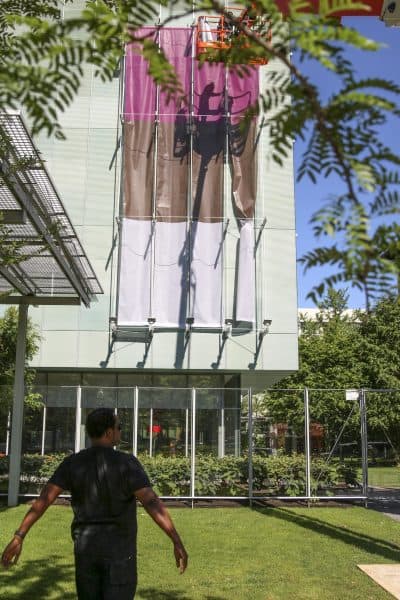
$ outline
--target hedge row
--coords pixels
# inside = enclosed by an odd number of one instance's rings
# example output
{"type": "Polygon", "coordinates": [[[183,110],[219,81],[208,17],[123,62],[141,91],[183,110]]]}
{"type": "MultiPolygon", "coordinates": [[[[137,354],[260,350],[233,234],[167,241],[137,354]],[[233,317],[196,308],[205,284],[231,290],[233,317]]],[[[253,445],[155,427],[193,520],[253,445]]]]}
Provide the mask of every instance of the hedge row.
{"type": "MultiPolygon", "coordinates": [[[[300,454],[286,455],[277,454],[269,457],[253,456],[253,491],[268,495],[296,496],[305,494],[305,456],[300,454]]],[[[248,458],[228,456],[220,459],[210,455],[203,455],[196,458],[196,481],[195,494],[201,496],[231,495],[244,496],[248,494],[248,458]]],[[[190,494],[190,459],[182,457],[158,457],[150,458],[147,454],[139,457],[157,493],[164,496],[186,496],[190,494]]],[[[334,461],[328,464],[320,458],[313,458],[311,462],[311,484],[313,493],[322,491],[326,493],[334,488],[358,485],[359,469],[355,463],[334,461]]],[[[21,478],[32,493],[32,486],[37,488],[45,482],[65,456],[64,454],[45,455],[25,455],[22,460],[21,469],[21,478]]],[[[4,456],[0,458],[0,474],[4,480],[8,472],[8,458],[4,456]]]]}

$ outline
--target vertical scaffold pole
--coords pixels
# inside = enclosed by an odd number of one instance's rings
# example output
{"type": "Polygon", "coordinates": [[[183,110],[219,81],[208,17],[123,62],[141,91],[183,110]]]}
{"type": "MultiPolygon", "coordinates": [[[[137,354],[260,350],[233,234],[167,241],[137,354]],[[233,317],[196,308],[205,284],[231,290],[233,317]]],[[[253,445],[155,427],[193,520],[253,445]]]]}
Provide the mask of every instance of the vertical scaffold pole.
{"type": "Polygon", "coordinates": [[[41,450],[41,455],[44,456],[45,452],[45,436],[46,428],[47,412],[47,408],[45,403],[43,406],[42,426],[41,450]]]}
{"type": "MultiPolygon", "coordinates": [[[[152,205],[152,220],[151,243],[151,262],[150,285],[150,313],[149,317],[154,318],[153,310],[155,270],[156,235],[157,200],[158,168],[157,170],[158,160],[158,138],[160,114],[159,115],[160,105],[160,88],[157,84],[156,91],[155,108],[154,121],[155,125],[154,132],[154,148],[153,169],[154,177],[153,182],[152,205]]],[[[158,30],[157,37],[157,44],[160,49],[160,30],[158,30]]]]}
{"type": "Polygon", "coordinates": [[[223,458],[225,455],[225,417],[224,396],[222,392],[221,397],[221,403],[219,411],[218,439],[218,458],[223,458]]]}
{"type": "MultiPolygon", "coordinates": [[[[116,407],[114,407],[114,417],[116,418],[118,415],[118,408],[116,407]]],[[[115,446],[114,444],[113,449],[116,450],[116,445],[115,446]]]]}
{"type": "Polygon", "coordinates": [[[28,304],[20,304],[19,309],[15,367],[14,382],[14,391],[13,400],[11,442],[10,446],[9,467],[8,506],[16,506],[18,502],[21,461],[23,420],[24,402],[24,393],[25,391],[24,378],[26,343],[26,336],[28,313],[28,304]]]}
{"type": "Polygon", "coordinates": [[[362,459],[362,493],[365,498],[364,502],[366,508],[368,503],[368,443],[367,420],[366,393],[365,395],[365,389],[361,389],[359,398],[360,406],[361,443],[362,459]]]}
{"type": "Polygon", "coordinates": [[[232,315],[226,313],[226,307],[230,304],[225,302],[225,298],[228,288],[227,284],[229,269],[225,269],[225,243],[229,230],[229,218],[227,218],[231,205],[232,189],[230,171],[230,148],[229,144],[230,138],[230,128],[232,115],[230,110],[229,93],[229,69],[225,65],[224,110],[223,119],[225,130],[224,151],[222,171],[222,211],[223,219],[221,233],[221,263],[222,277],[221,286],[220,309],[220,314],[221,322],[224,323],[226,318],[230,318],[232,315]]]}
{"type": "Polygon", "coordinates": [[[195,455],[196,433],[196,390],[193,386],[191,397],[191,409],[192,413],[191,426],[191,471],[190,492],[192,504],[192,508],[194,507],[195,487],[195,466],[196,468],[195,461],[196,453],[195,455]]]}
{"type": "Polygon", "coordinates": [[[311,459],[310,452],[310,431],[309,408],[309,392],[308,388],[304,388],[304,424],[305,446],[305,453],[306,463],[305,467],[306,471],[306,496],[307,500],[310,500],[311,494],[311,465],[310,463],[311,459]]]}
{"type": "MultiPolygon", "coordinates": [[[[187,313],[188,317],[193,317],[192,310],[191,285],[191,267],[192,263],[193,227],[193,159],[194,139],[193,141],[195,123],[194,114],[194,74],[196,50],[196,45],[195,25],[192,26],[191,70],[190,93],[188,126],[189,138],[189,165],[187,199],[187,238],[188,242],[187,251],[187,313]]],[[[194,8],[193,10],[193,20],[194,18],[194,8]]],[[[190,353],[190,344],[189,351],[190,353]]]]}
{"type": "Polygon", "coordinates": [[[235,407],[234,418],[235,424],[234,437],[234,452],[235,457],[239,457],[241,452],[241,425],[242,395],[241,391],[239,396],[240,400],[240,408],[235,407]]]}
{"type": "Polygon", "coordinates": [[[139,416],[138,412],[139,402],[139,390],[138,386],[135,386],[134,391],[134,398],[133,421],[133,453],[136,457],[138,449],[137,447],[138,431],[138,420],[139,416]]]}
{"type": "Polygon", "coordinates": [[[153,408],[150,408],[150,415],[149,434],[149,456],[152,457],[153,455],[153,408]]]}
{"type": "Polygon", "coordinates": [[[189,451],[189,408],[186,408],[185,411],[185,457],[188,457],[189,451]]]}
{"type": "Polygon", "coordinates": [[[76,390],[76,402],[75,425],[75,453],[79,452],[81,448],[81,422],[82,418],[81,395],[81,386],[79,385],[76,390]]]}
{"type": "Polygon", "coordinates": [[[249,504],[251,508],[253,504],[253,411],[252,394],[252,390],[253,389],[249,388],[248,393],[248,488],[249,504]]]}
{"type": "Polygon", "coordinates": [[[11,413],[9,410],[7,417],[7,421],[6,440],[6,444],[5,453],[7,457],[9,455],[10,439],[11,419],[11,413]]]}

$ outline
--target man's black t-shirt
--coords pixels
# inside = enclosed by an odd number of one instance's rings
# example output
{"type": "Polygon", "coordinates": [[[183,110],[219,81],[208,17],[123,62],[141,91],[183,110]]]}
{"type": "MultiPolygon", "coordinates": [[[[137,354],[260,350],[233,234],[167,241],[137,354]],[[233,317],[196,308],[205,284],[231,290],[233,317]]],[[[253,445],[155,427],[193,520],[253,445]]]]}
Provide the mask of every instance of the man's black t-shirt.
{"type": "Polygon", "coordinates": [[[103,556],[118,557],[136,554],[136,540],[137,528],[135,491],[150,486],[149,480],[139,461],[133,456],[102,446],[95,446],[67,457],[56,470],[48,482],[70,491],[74,517],[71,528],[72,534],[75,544],[75,553],[88,552],[103,556]]]}

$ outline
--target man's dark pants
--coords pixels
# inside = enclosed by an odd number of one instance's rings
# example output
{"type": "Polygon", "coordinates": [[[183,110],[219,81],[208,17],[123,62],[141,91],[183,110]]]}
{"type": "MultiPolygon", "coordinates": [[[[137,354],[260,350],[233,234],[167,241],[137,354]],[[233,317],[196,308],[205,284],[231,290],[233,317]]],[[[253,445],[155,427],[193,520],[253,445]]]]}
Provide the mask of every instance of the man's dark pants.
{"type": "Polygon", "coordinates": [[[136,559],[133,555],[129,557],[121,559],[113,559],[90,555],[90,553],[75,553],[75,569],[77,594],[79,600],[132,600],[135,594],[137,582],[136,559]]]}

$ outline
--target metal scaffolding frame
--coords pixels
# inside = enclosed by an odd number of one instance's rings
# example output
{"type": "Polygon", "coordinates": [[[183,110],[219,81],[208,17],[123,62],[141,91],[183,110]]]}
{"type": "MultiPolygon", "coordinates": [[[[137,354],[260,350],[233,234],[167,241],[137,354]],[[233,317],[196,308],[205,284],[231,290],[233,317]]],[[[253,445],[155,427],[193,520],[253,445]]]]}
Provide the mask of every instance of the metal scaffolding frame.
{"type": "MultiPolygon", "coordinates": [[[[352,390],[354,397],[348,400],[348,416],[328,443],[327,451],[322,454],[312,449],[313,404],[318,393],[331,393],[347,396],[348,390],[310,389],[276,389],[264,390],[268,394],[295,394],[302,403],[301,411],[304,419],[304,438],[301,433],[300,451],[304,456],[304,466],[299,481],[300,487],[296,495],[267,495],[259,481],[259,456],[272,456],[272,447],[278,452],[281,434],[273,426],[270,430],[271,446],[268,454],[258,454],[268,449],[259,447],[258,441],[260,418],[257,407],[257,396],[251,388],[174,388],[129,386],[125,387],[71,386],[44,386],[34,390],[43,395],[43,412],[36,426],[42,455],[46,454],[46,437],[48,410],[68,408],[74,411],[69,417],[71,435],[69,442],[77,453],[84,448],[87,441],[84,424],[86,411],[98,406],[113,407],[116,414],[129,409],[124,418],[128,424],[129,436],[124,442],[130,448],[124,450],[136,454],[142,451],[151,458],[163,450],[153,448],[153,442],[162,421],[162,416],[156,417],[156,411],[181,411],[181,457],[185,457],[190,465],[190,481],[185,495],[163,496],[167,498],[184,499],[193,503],[198,500],[246,500],[251,504],[255,501],[271,499],[312,501],[317,500],[358,500],[366,503],[368,499],[368,442],[366,396],[371,390],[352,390]],[[207,443],[211,444],[216,460],[231,456],[245,459],[247,463],[247,482],[239,494],[207,496],[198,492],[197,485],[197,460],[204,452],[201,431],[212,426],[214,433],[207,443]],[[350,465],[355,459],[360,470],[360,475],[356,488],[353,483],[338,488],[337,492],[325,491],[319,484],[320,475],[316,476],[314,460],[320,457],[327,467],[335,456],[343,460],[341,446],[349,446],[343,440],[343,434],[352,415],[356,416],[356,440],[359,445],[358,455],[349,454],[350,465]],[[202,410],[215,411],[215,419],[206,424],[201,416],[202,410]],[[228,404],[225,394],[236,393],[236,406],[228,404]],[[241,418],[230,419],[229,433],[225,413],[233,412],[241,418]],[[140,431],[147,426],[147,433],[139,444],[140,431]],[[227,438],[236,441],[226,452],[227,438]]],[[[299,433],[290,433],[290,446],[283,451],[289,454],[298,452],[292,443],[299,433]]],[[[173,451],[171,461],[176,456],[173,451]]]]}
{"type": "MultiPolygon", "coordinates": [[[[95,295],[102,293],[102,289],[80,242],[59,195],[20,113],[9,113],[1,112],[0,117],[0,211],[3,220],[1,225],[2,247],[0,258],[0,291],[35,296],[35,304],[40,304],[42,299],[48,303],[61,304],[68,303],[68,298],[79,298],[87,307],[95,295]],[[4,254],[7,248],[14,249],[14,261],[6,261],[4,254]],[[21,219],[12,219],[16,214],[21,214],[21,219]]],[[[7,299],[0,302],[8,303],[7,299]]]]}
{"type": "MultiPolygon", "coordinates": [[[[155,89],[153,144],[154,144],[153,166],[154,178],[152,196],[151,266],[150,273],[150,312],[147,324],[124,325],[119,322],[118,315],[121,262],[121,247],[124,212],[123,185],[120,190],[119,217],[117,272],[117,286],[114,303],[114,312],[116,316],[112,317],[112,336],[114,341],[129,341],[150,344],[155,333],[186,331],[188,338],[193,332],[221,334],[221,347],[226,339],[227,323],[233,322],[233,316],[224,314],[226,278],[226,270],[224,266],[225,245],[227,234],[234,235],[238,240],[238,217],[230,216],[221,218],[222,287],[220,302],[220,326],[197,325],[191,314],[190,267],[188,273],[188,281],[186,293],[187,305],[185,325],[181,326],[159,325],[153,317],[154,278],[155,268],[156,225],[157,221],[156,206],[158,167],[158,142],[160,119],[160,86],[156,84],[155,89]]],[[[194,69],[197,62],[195,27],[194,21],[189,27],[192,33],[191,52],[191,65],[189,107],[187,118],[187,130],[189,145],[187,200],[187,215],[174,215],[173,219],[186,219],[189,254],[188,265],[192,261],[193,226],[198,220],[192,217],[193,201],[194,203],[192,184],[193,179],[194,127],[195,116],[194,99],[194,69]]],[[[228,181],[229,159],[229,122],[231,115],[228,109],[228,92],[227,84],[224,93],[224,107],[225,135],[223,175],[223,204],[231,203],[226,187],[228,181]],[[224,196],[229,197],[229,203],[224,196]]],[[[254,230],[254,261],[253,268],[256,269],[256,260],[259,244],[266,226],[265,216],[259,218],[255,216],[251,219],[254,230]]],[[[237,336],[252,331],[257,334],[264,331],[260,312],[257,308],[257,302],[255,297],[255,324],[253,328],[237,324],[232,329],[237,336]]],[[[124,67],[121,71],[121,82],[124,98],[125,94],[125,59],[124,67]]],[[[259,337],[260,344],[256,342],[255,359],[256,364],[263,338],[259,337]]],[[[154,23],[156,34],[155,42],[161,47],[160,32],[154,23]]],[[[124,102],[119,106],[121,123],[124,123],[124,102]]],[[[228,68],[225,68],[225,78],[227,83],[228,68]]],[[[124,175],[121,170],[121,182],[124,175]]]]}
{"type": "Polygon", "coordinates": [[[78,305],[82,302],[87,308],[95,297],[103,291],[80,242],[59,195],[45,167],[44,162],[31,137],[20,112],[0,112],[0,304],[19,304],[19,311],[13,401],[8,506],[15,506],[18,500],[23,418],[26,334],[29,305],[78,305]]]}

